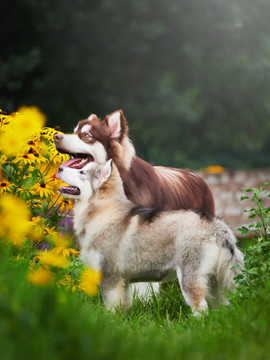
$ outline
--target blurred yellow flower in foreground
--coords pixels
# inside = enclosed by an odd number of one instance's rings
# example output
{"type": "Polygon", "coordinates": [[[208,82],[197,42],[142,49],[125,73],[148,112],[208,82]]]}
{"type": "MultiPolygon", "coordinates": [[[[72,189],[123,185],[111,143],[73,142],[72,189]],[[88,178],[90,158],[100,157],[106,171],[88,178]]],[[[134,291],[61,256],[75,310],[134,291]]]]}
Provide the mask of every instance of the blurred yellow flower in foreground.
{"type": "Polygon", "coordinates": [[[101,280],[102,276],[101,272],[100,271],[96,271],[92,269],[85,269],[82,275],[80,283],[78,287],[82,290],[87,294],[90,295],[94,295],[96,294],[98,290],[98,286],[101,280]]]}
{"type": "Polygon", "coordinates": [[[16,112],[16,130],[19,131],[24,134],[25,138],[27,138],[32,135],[36,133],[39,133],[45,124],[46,119],[45,115],[36,107],[34,106],[28,107],[24,106],[20,108],[19,109],[17,114],[16,112]]]}
{"type": "Polygon", "coordinates": [[[52,281],[53,280],[52,275],[52,273],[48,270],[44,269],[41,267],[37,268],[39,269],[34,270],[28,274],[28,281],[36,285],[46,285],[52,281]]]}
{"type": "Polygon", "coordinates": [[[35,258],[40,261],[41,264],[46,265],[57,267],[61,267],[62,268],[66,267],[69,263],[68,259],[65,257],[59,254],[57,254],[51,250],[48,250],[44,252],[37,255],[35,258]]]}
{"type": "Polygon", "coordinates": [[[12,115],[8,126],[6,126],[0,134],[0,149],[3,154],[10,156],[16,153],[20,152],[25,145],[26,140],[31,136],[35,134],[40,132],[45,123],[45,115],[41,113],[37,107],[20,107],[19,112],[12,115]]]}
{"type": "Polygon", "coordinates": [[[54,253],[58,255],[61,254],[63,255],[61,256],[67,256],[69,257],[70,255],[77,256],[81,253],[80,252],[72,248],[67,248],[62,246],[58,246],[52,249],[53,254],[54,253]]]}
{"type": "Polygon", "coordinates": [[[7,194],[5,194],[0,197],[0,210],[1,214],[0,219],[0,237],[6,237],[8,241],[12,242],[14,245],[19,246],[23,244],[25,240],[25,236],[29,233],[31,228],[30,219],[30,212],[28,208],[24,202],[20,199],[14,196],[7,194]]]}

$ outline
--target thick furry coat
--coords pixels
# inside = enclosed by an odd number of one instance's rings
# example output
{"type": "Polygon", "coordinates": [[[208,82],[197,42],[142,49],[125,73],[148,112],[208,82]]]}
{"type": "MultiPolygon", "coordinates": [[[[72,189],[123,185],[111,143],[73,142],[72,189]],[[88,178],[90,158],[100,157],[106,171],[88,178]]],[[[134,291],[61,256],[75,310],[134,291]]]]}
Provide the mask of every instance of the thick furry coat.
{"type": "Polygon", "coordinates": [[[177,276],[186,302],[190,305],[194,313],[207,310],[207,298],[211,297],[219,301],[222,294],[222,289],[232,290],[234,285],[234,278],[243,266],[243,255],[236,246],[236,240],[230,228],[220,219],[213,217],[206,217],[202,214],[189,210],[165,211],[137,206],[126,198],[121,178],[116,166],[111,167],[111,162],[107,161],[105,165],[99,166],[93,163],[88,165],[82,170],[78,170],[67,167],[60,168],[60,178],[72,186],[70,190],[67,186],[59,189],[62,194],[77,199],[74,209],[74,227],[79,239],[82,260],[89,266],[102,271],[101,291],[106,305],[109,309],[118,305],[128,309],[131,305],[132,299],[130,292],[130,283],[142,281],[163,281],[177,276]],[[69,195],[71,190],[75,195],[69,195]]]}

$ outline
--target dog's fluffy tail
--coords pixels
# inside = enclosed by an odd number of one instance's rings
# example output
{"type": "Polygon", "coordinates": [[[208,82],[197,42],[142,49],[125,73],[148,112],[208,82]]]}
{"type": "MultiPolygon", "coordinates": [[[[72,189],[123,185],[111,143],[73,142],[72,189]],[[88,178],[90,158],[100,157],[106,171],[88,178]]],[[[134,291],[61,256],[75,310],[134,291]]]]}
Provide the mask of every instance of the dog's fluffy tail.
{"type": "Polygon", "coordinates": [[[220,249],[218,262],[217,267],[217,280],[223,289],[226,289],[232,291],[234,290],[234,284],[235,286],[234,278],[241,272],[244,267],[244,257],[242,252],[237,248],[236,244],[237,240],[229,226],[225,224],[222,220],[217,219],[216,222],[217,226],[216,231],[216,236],[220,249]]]}

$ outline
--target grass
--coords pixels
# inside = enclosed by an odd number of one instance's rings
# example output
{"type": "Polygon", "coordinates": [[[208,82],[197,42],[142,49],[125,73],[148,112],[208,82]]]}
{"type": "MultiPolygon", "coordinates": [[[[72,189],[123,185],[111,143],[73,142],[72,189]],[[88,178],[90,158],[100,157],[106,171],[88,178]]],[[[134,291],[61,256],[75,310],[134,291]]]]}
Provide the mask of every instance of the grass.
{"type": "Polygon", "coordinates": [[[179,292],[177,285],[172,283],[166,291],[155,297],[148,303],[136,299],[129,314],[118,311],[114,314],[106,311],[99,295],[90,297],[80,292],[73,293],[63,288],[58,288],[54,285],[43,287],[37,287],[27,281],[28,262],[24,260],[15,261],[10,267],[10,258],[1,259],[0,270],[0,337],[1,359],[7,360],[12,359],[115,359],[210,359],[268,359],[270,352],[270,305],[269,301],[270,281],[266,279],[259,290],[241,286],[238,292],[232,296],[230,305],[209,311],[209,315],[198,319],[193,317],[179,292]]]}

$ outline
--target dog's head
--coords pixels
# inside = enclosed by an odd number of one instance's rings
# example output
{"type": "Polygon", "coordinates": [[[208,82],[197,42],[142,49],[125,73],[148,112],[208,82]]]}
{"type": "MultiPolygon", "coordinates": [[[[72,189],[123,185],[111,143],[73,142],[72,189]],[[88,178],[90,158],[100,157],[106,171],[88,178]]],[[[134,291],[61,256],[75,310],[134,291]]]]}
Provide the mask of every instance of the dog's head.
{"type": "Polygon", "coordinates": [[[58,170],[57,177],[64,181],[64,182],[70,186],[60,186],[58,190],[60,194],[66,197],[78,200],[89,200],[102,186],[106,181],[110,178],[112,170],[112,161],[111,159],[103,164],[99,164],[95,162],[91,162],[81,169],[65,166],[65,162],[58,170]]]}
{"type": "Polygon", "coordinates": [[[65,163],[65,166],[75,169],[81,169],[91,162],[96,162],[103,164],[109,159],[115,159],[115,157],[120,155],[115,154],[117,149],[122,142],[128,130],[127,123],[122,111],[119,110],[109,115],[107,115],[104,121],[100,121],[98,117],[93,114],[87,119],[80,121],[76,127],[73,134],[58,134],[54,135],[55,148],[60,152],[71,155],[72,159],[65,163]]]}

